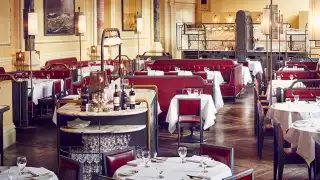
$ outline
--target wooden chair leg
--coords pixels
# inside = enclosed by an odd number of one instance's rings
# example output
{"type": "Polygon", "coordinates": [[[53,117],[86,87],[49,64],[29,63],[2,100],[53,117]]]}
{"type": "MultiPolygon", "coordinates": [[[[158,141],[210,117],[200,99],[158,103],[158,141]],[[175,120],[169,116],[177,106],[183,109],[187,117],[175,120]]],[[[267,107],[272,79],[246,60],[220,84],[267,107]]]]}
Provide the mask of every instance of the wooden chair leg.
{"type": "Polygon", "coordinates": [[[283,173],[284,165],[283,163],[279,163],[278,166],[278,179],[281,180],[282,180],[283,173]]]}
{"type": "Polygon", "coordinates": [[[309,180],[312,180],[312,174],[311,176],[312,171],[311,168],[312,170],[312,165],[311,163],[309,168],[308,166],[308,176],[309,180]]]}

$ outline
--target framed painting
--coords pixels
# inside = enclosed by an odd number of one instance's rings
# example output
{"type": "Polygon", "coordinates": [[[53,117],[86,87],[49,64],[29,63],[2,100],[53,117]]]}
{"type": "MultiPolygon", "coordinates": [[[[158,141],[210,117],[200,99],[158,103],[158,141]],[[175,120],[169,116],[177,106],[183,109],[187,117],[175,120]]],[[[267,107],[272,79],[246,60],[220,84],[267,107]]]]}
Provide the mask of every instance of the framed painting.
{"type": "Polygon", "coordinates": [[[198,0],[198,7],[199,11],[204,12],[210,12],[210,0],[198,0]]]}
{"type": "Polygon", "coordinates": [[[44,35],[47,36],[55,36],[70,35],[74,35],[75,33],[75,0],[44,0],[44,35]]]}
{"type": "Polygon", "coordinates": [[[137,26],[137,22],[136,21],[137,15],[141,15],[142,13],[142,0],[122,0],[122,31],[136,31],[137,26]]]}

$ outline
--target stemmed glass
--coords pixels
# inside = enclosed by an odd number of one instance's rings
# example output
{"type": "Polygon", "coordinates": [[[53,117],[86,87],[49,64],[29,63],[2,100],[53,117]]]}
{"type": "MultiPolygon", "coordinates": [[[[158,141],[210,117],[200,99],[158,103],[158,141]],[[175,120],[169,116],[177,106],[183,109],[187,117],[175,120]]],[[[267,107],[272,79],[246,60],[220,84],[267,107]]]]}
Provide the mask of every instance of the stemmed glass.
{"type": "Polygon", "coordinates": [[[209,172],[206,170],[207,164],[208,159],[206,158],[202,158],[200,161],[201,167],[203,168],[202,172],[205,173],[209,172]]]}
{"type": "Polygon", "coordinates": [[[50,79],[50,74],[47,74],[46,77],[48,79],[50,79]]]}
{"type": "Polygon", "coordinates": [[[19,175],[23,174],[22,173],[22,172],[26,166],[27,162],[27,158],[24,156],[20,156],[22,157],[17,157],[17,164],[19,171],[19,175]]]}
{"type": "Polygon", "coordinates": [[[77,88],[77,92],[80,97],[81,94],[82,89],[81,88],[77,88]]]}
{"type": "Polygon", "coordinates": [[[145,166],[146,167],[150,167],[149,163],[150,159],[150,152],[148,151],[143,151],[143,158],[145,166]]]}
{"type": "Polygon", "coordinates": [[[194,89],[194,93],[197,97],[199,94],[199,93],[198,89],[194,89]]]}
{"type": "Polygon", "coordinates": [[[320,96],[316,96],[316,102],[319,107],[320,105],[320,96]]]}
{"type": "Polygon", "coordinates": [[[290,75],[290,80],[293,80],[294,78],[294,77],[291,73],[290,75]]]}
{"type": "Polygon", "coordinates": [[[181,163],[185,163],[185,158],[187,154],[187,148],[185,147],[180,146],[178,149],[178,153],[180,158],[181,158],[181,163]]]}
{"type": "Polygon", "coordinates": [[[158,175],[159,180],[160,179],[164,178],[164,176],[162,174],[164,170],[165,169],[163,169],[159,167],[156,168],[158,175]]]}
{"type": "Polygon", "coordinates": [[[287,104],[290,103],[291,103],[291,99],[290,98],[286,98],[285,101],[287,104]]]}
{"type": "Polygon", "coordinates": [[[281,76],[277,76],[277,80],[281,80],[281,76]]]}
{"type": "Polygon", "coordinates": [[[127,79],[122,79],[121,82],[121,87],[124,86],[125,88],[126,90],[129,84],[129,80],[127,79]]]}
{"type": "Polygon", "coordinates": [[[297,103],[299,102],[299,95],[294,95],[294,102],[297,103]]]}
{"type": "Polygon", "coordinates": [[[187,88],[187,94],[190,95],[191,93],[191,88],[187,88]]]}

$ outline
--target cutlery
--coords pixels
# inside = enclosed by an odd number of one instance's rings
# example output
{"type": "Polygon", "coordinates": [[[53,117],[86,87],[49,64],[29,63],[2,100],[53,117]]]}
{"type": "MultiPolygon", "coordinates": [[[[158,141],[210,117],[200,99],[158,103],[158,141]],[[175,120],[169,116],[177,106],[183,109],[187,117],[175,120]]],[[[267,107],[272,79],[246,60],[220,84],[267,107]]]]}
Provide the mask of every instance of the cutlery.
{"type": "Polygon", "coordinates": [[[203,180],[204,178],[199,176],[187,175],[188,177],[192,179],[196,179],[203,180]]]}

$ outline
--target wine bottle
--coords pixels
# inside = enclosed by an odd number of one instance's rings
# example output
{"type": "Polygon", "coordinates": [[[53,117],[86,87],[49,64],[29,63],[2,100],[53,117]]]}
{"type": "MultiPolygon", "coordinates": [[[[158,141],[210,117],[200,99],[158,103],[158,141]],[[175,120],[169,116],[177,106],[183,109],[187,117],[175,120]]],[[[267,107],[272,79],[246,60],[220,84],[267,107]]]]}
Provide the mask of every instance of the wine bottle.
{"type": "Polygon", "coordinates": [[[129,93],[130,106],[129,104],[130,108],[131,109],[135,109],[135,102],[136,104],[135,99],[135,92],[133,86],[133,82],[131,85],[131,89],[129,93]]]}
{"type": "Polygon", "coordinates": [[[113,95],[113,101],[114,107],[114,111],[119,111],[120,109],[120,98],[117,88],[118,88],[116,83],[115,87],[115,91],[113,95]]]}
{"type": "Polygon", "coordinates": [[[122,110],[126,110],[127,108],[127,95],[125,91],[125,87],[123,84],[122,88],[121,101],[121,108],[122,110]]]}

